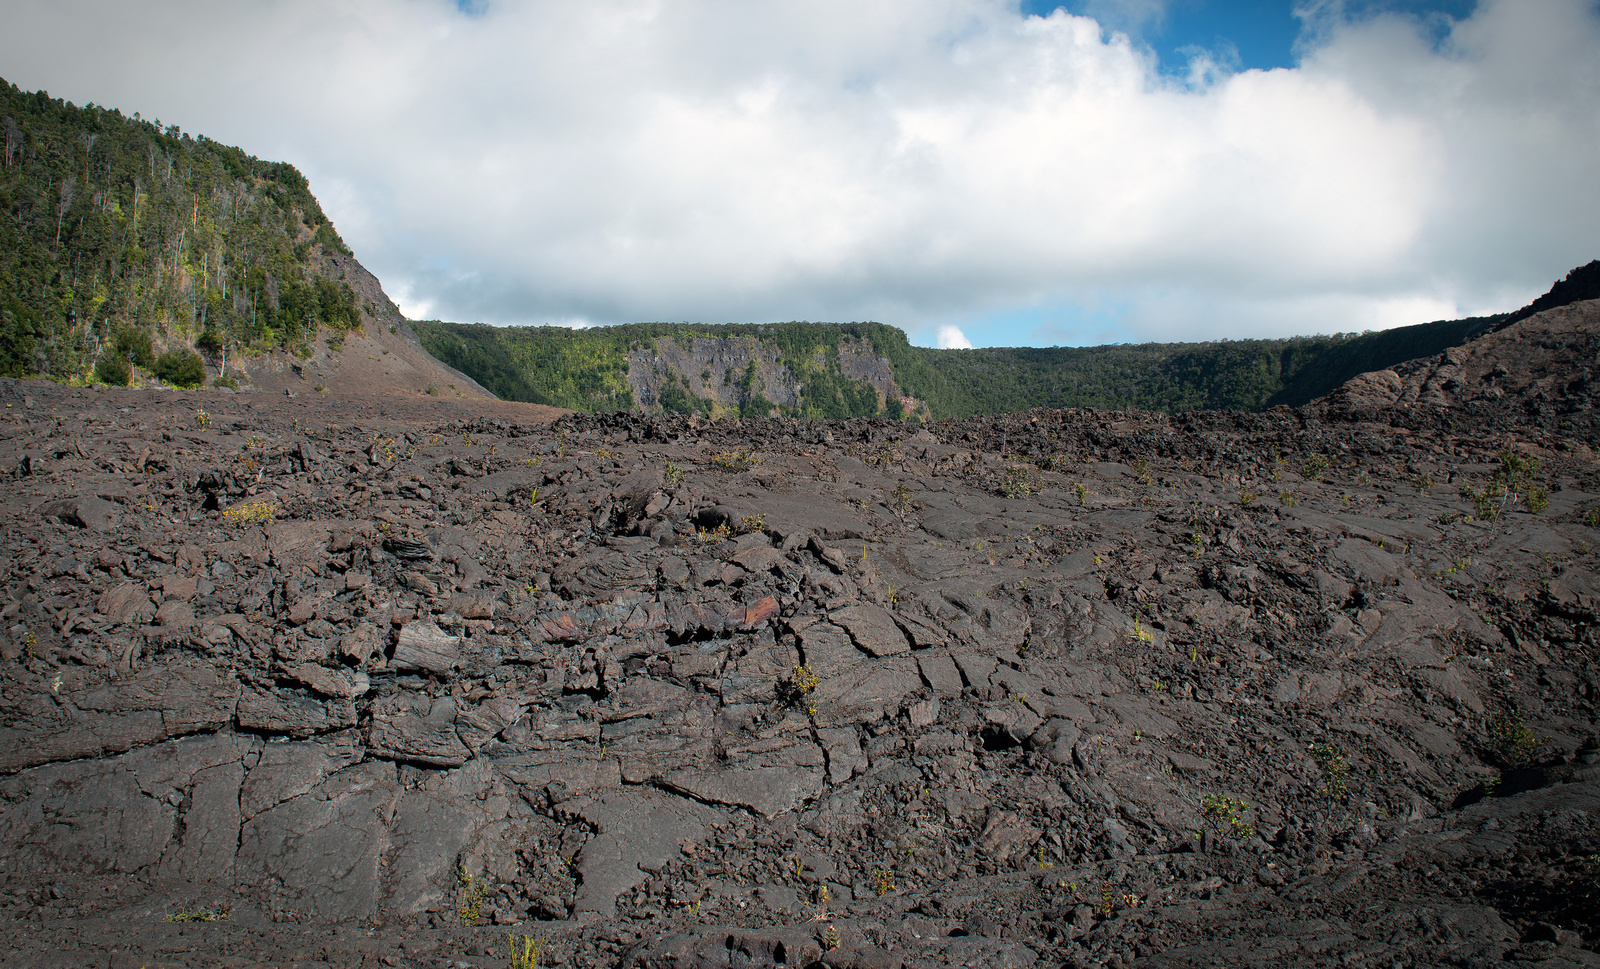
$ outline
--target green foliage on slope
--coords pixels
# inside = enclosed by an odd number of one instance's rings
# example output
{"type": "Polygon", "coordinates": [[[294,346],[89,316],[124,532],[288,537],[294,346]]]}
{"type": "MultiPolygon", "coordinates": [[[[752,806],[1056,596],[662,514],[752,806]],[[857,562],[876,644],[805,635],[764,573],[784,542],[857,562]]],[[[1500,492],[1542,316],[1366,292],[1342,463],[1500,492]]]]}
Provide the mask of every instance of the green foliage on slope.
{"type": "Polygon", "coordinates": [[[617,327],[575,331],[560,327],[501,329],[480,324],[465,325],[416,320],[411,325],[425,349],[436,358],[470,377],[501,398],[597,412],[632,408],[633,400],[625,379],[628,338],[617,327]]]}
{"type": "Polygon", "coordinates": [[[347,329],[360,324],[359,308],[350,287],[317,272],[321,251],[349,253],[313,196],[303,175],[289,164],[264,162],[235,148],[94,105],[79,106],[0,82],[0,375],[87,378],[103,355],[128,353],[130,331],[167,348],[197,347],[214,354],[239,348],[251,352],[307,343],[321,324],[347,329]]]}
{"type": "MultiPolygon", "coordinates": [[[[1279,404],[1301,404],[1327,393],[1356,374],[1439,352],[1488,329],[1498,318],[1431,323],[1368,334],[1182,344],[1115,345],[1086,348],[1002,348],[943,350],[911,346],[902,330],[876,323],[728,325],[642,324],[574,330],[558,327],[494,327],[430,321],[413,325],[428,351],[503,397],[593,412],[635,406],[626,380],[627,354],[634,348],[653,348],[662,339],[756,338],[773,348],[803,387],[801,416],[828,417],[874,416],[880,410],[870,384],[843,376],[838,363],[843,341],[864,342],[888,360],[895,380],[905,393],[927,403],[933,419],[1013,412],[1039,407],[1132,408],[1176,412],[1206,409],[1260,410],[1279,404]]],[[[695,395],[691,375],[681,374],[662,391],[661,405],[668,411],[710,413],[710,402],[695,395]]],[[[771,402],[753,399],[740,413],[765,413],[771,402]]]]}
{"type": "Polygon", "coordinates": [[[896,369],[896,376],[909,393],[927,400],[936,418],[1012,412],[1038,407],[1080,407],[1153,410],[1172,413],[1208,409],[1258,411],[1275,405],[1301,405],[1327,393],[1355,375],[1438,353],[1488,329],[1496,318],[1429,323],[1374,333],[1183,344],[1114,345],[1084,348],[998,348],[967,350],[910,349],[926,358],[932,378],[896,369]]]}
{"type": "MultiPolygon", "coordinates": [[[[467,374],[500,397],[594,412],[630,408],[635,404],[626,377],[630,350],[655,348],[659,340],[755,338],[775,349],[780,360],[802,387],[800,416],[839,418],[877,415],[880,410],[876,392],[869,383],[843,375],[840,365],[841,342],[875,340],[875,336],[891,332],[905,346],[904,334],[878,324],[819,324],[803,323],[707,325],[648,323],[574,330],[561,327],[495,327],[420,320],[412,325],[425,349],[437,359],[467,374]]],[[[660,406],[669,411],[710,413],[711,401],[694,393],[692,375],[681,374],[664,386],[660,406]]],[[[776,410],[747,375],[740,375],[740,413],[751,416],[776,410]]]]}

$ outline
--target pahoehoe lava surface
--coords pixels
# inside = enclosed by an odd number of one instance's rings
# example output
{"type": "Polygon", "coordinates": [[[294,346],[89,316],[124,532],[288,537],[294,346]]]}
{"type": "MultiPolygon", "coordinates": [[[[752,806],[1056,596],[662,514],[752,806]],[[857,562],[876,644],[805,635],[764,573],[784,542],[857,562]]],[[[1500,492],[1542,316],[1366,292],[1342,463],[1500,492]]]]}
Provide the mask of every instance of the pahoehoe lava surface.
{"type": "Polygon", "coordinates": [[[568,415],[495,401],[166,393],[0,382],[4,608],[0,647],[0,944],[9,966],[507,966],[506,934],[541,940],[544,965],[881,967],[1593,965],[1600,844],[1596,552],[1600,545],[1597,301],[1546,311],[1445,355],[1363,377],[1315,405],[1251,415],[1054,411],[931,425],[568,415]]]}

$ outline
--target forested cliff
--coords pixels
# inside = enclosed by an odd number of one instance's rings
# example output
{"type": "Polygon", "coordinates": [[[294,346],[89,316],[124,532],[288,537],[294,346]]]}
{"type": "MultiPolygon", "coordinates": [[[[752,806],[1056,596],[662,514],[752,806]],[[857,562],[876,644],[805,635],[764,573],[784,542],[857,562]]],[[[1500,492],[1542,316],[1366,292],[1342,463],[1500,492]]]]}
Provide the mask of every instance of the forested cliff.
{"type": "Polygon", "coordinates": [[[632,409],[728,416],[772,413],[829,418],[879,416],[943,419],[1018,412],[1036,407],[1122,409],[1179,412],[1212,409],[1258,411],[1280,405],[1299,406],[1329,393],[1354,376],[1431,356],[1549,308],[1600,297],[1600,260],[1575,268],[1539,298],[1516,312],[1432,322],[1374,332],[1272,339],[1063,348],[934,349],[912,346],[902,330],[877,323],[807,323],[707,325],[654,323],[576,330],[560,327],[494,327],[431,321],[413,324],[427,351],[504,397],[588,411],[632,409]]]}
{"type": "Polygon", "coordinates": [[[588,411],[629,409],[695,412],[719,416],[777,413],[830,418],[883,415],[940,419],[1015,412],[1037,407],[1135,408],[1171,412],[1211,409],[1259,410],[1278,404],[1301,404],[1328,392],[1353,375],[1444,350],[1492,327],[1501,317],[1430,323],[1375,333],[1206,343],[1117,345],[1082,348],[998,348],[947,350],[914,347],[900,329],[876,323],[792,323],[752,325],[645,324],[575,330],[558,327],[493,327],[428,321],[412,324],[427,351],[504,397],[588,411]]]}
{"type": "MultiPolygon", "coordinates": [[[[154,367],[162,350],[198,365],[190,347],[208,355],[214,371],[229,353],[305,348],[322,326],[346,329],[359,325],[365,308],[336,265],[350,254],[310,191],[304,176],[289,164],[262,161],[240,150],[154,122],[90,104],[81,107],[0,81],[0,126],[5,136],[0,168],[0,374],[84,378],[94,371],[109,382],[127,382],[128,365],[154,367]]],[[[192,368],[178,382],[197,383],[192,368]]]]}

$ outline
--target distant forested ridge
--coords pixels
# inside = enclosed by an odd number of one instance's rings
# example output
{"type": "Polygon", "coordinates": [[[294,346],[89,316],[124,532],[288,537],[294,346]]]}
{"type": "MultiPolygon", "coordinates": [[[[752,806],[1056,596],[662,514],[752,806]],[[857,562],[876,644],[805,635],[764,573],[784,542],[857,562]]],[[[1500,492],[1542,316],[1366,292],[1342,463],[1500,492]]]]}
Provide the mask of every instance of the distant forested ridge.
{"type": "Polygon", "coordinates": [[[1172,413],[1206,409],[1256,411],[1279,405],[1299,406],[1325,395],[1357,375],[1436,354],[1544,310],[1600,296],[1600,259],[1575,269],[1527,307],[1505,314],[1434,322],[1359,334],[1179,344],[1112,345],[1086,348],[998,348],[948,350],[913,347],[900,329],[877,323],[808,323],[712,325],[653,323],[573,330],[561,327],[496,327],[431,321],[413,324],[426,350],[503,397],[593,412],[620,409],[692,411],[718,416],[772,413],[817,417],[889,416],[946,419],[1047,408],[1144,409],[1172,413]],[[750,365],[738,378],[700,363],[728,344],[739,344],[750,365]],[[699,355],[678,352],[691,345],[699,355]]]}
{"type": "Polygon", "coordinates": [[[303,348],[323,325],[346,330],[361,323],[359,300],[337,271],[323,270],[323,255],[350,254],[298,171],[289,164],[262,161],[236,148],[91,103],[82,107],[0,81],[0,122],[5,142],[0,161],[0,375],[125,379],[129,367],[156,367],[161,349],[188,357],[188,369],[166,368],[192,382],[197,348],[219,365],[228,353],[303,348]]]}
{"type": "Polygon", "coordinates": [[[692,410],[718,415],[750,412],[736,392],[713,396],[718,380],[690,366],[673,374],[675,386],[652,401],[637,400],[638,374],[630,380],[630,369],[660,357],[660,340],[752,340],[769,348],[796,388],[794,406],[773,404],[760,411],[819,417],[922,415],[933,420],[1022,411],[1036,407],[1132,408],[1174,412],[1208,409],[1260,410],[1280,404],[1299,405],[1326,394],[1354,375],[1443,351],[1497,325],[1507,316],[1427,323],[1374,333],[1184,344],[1115,345],[1084,348],[1001,348],[945,350],[911,346],[902,330],[878,323],[807,323],[711,325],[653,323],[573,330],[561,327],[495,327],[430,321],[412,324],[426,349],[439,359],[469,375],[501,397],[589,411],[625,409],[692,410]],[[865,381],[851,378],[838,363],[852,345],[866,347],[888,363],[888,375],[903,396],[864,393],[865,381]]]}
{"type": "Polygon", "coordinates": [[[638,409],[736,416],[764,416],[774,412],[820,419],[902,414],[900,374],[914,372],[920,359],[900,330],[874,323],[830,324],[798,323],[707,325],[644,323],[574,330],[562,327],[496,327],[413,320],[412,327],[429,354],[472,377],[500,397],[594,412],[622,409],[638,409]]]}

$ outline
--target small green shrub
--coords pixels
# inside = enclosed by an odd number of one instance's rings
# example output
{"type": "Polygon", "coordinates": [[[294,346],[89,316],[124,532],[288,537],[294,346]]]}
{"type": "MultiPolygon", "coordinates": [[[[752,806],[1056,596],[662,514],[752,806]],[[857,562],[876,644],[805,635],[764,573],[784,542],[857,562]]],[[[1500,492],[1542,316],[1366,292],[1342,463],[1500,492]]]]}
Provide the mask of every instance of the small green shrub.
{"type": "Polygon", "coordinates": [[[1000,490],[1005,497],[1013,499],[1029,496],[1032,490],[1031,476],[1028,468],[1013,465],[1005,470],[1000,483],[1000,490]]]}
{"type": "Polygon", "coordinates": [[[700,528],[695,535],[695,540],[701,544],[710,544],[722,541],[733,537],[733,531],[728,524],[724,523],[719,525],[714,529],[700,528]]]}
{"type": "Polygon", "coordinates": [[[873,880],[873,892],[880,897],[896,890],[896,886],[893,881],[890,872],[886,869],[880,868],[874,871],[873,880]]]}
{"type": "Polygon", "coordinates": [[[1525,723],[1519,710],[1513,708],[1492,718],[1489,725],[1489,745],[1492,756],[1501,764],[1508,767],[1522,766],[1532,759],[1541,744],[1540,740],[1525,723]]]}
{"type": "Polygon", "coordinates": [[[898,517],[903,518],[911,510],[913,494],[902,480],[891,493],[893,500],[892,508],[898,517]]]}
{"type": "Polygon", "coordinates": [[[1530,485],[1524,498],[1525,505],[1531,514],[1539,514],[1547,509],[1550,501],[1548,489],[1538,485],[1530,485]]]}
{"type": "Polygon", "coordinates": [[[528,936],[524,936],[520,948],[514,934],[508,936],[510,951],[510,963],[511,969],[537,969],[544,940],[543,936],[536,940],[528,936]]]}
{"type": "Polygon", "coordinates": [[[1516,453],[1507,448],[1502,448],[1497,455],[1501,465],[1481,490],[1463,482],[1458,489],[1460,496],[1472,504],[1474,517],[1479,520],[1492,522],[1497,520],[1505,510],[1520,501],[1530,513],[1537,514],[1549,507],[1549,491],[1535,480],[1541,466],[1537,458],[1516,453]]]}
{"type": "Polygon", "coordinates": [[[821,679],[808,664],[799,664],[793,668],[791,680],[780,684],[779,693],[781,699],[796,707],[803,707],[808,716],[815,716],[818,707],[813,694],[821,684],[821,679]]]}
{"type": "Polygon", "coordinates": [[[464,864],[458,869],[457,881],[460,906],[457,914],[461,924],[468,927],[475,926],[481,917],[481,906],[487,891],[487,885],[478,884],[464,864]]]}
{"type": "Polygon", "coordinates": [[[1473,505],[1473,518],[1484,521],[1493,521],[1499,518],[1500,506],[1497,502],[1498,491],[1493,485],[1487,486],[1480,492],[1469,484],[1461,484],[1458,489],[1459,495],[1473,505]]]}
{"type": "Polygon", "coordinates": [[[1330,800],[1342,802],[1349,798],[1349,780],[1352,770],[1350,765],[1340,750],[1332,745],[1312,745],[1310,751],[1325,779],[1324,793],[1330,800]]]}
{"type": "Polygon", "coordinates": [[[205,380],[205,367],[199,355],[190,350],[173,350],[162,354],[155,362],[153,372],[158,379],[172,386],[184,389],[193,389],[201,386],[205,380]]]}
{"type": "Polygon", "coordinates": [[[95,367],[95,379],[101,383],[114,386],[126,386],[131,378],[131,369],[127,360],[123,357],[114,353],[108,353],[100,358],[95,367]]]}
{"type": "Polygon", "coordinates": [[[1251,806],[1245,801],[1221,795],[1206,794],[1202,798],[1202,810],[1206,817],[1219,822],[1224,831],[1236,839],[1245,840],[1255,835],[1254,827],[1245,821],[1245,816],[1251,806]]]}
{"type": "Polygon", "coordinates": [[[821,680],[809,664],[798,664],[793,669],[793,683],[795,688],[802,696],[811,694],[820,684],[821,680]]]}
{"type": "Polygon", "coordinates": [[[749,449],[732,452],[722,452],[712,459],[712,464],[719,469],[736,472],[749,470],[763,463],[765,458],[757,457],[749,449]]]}

